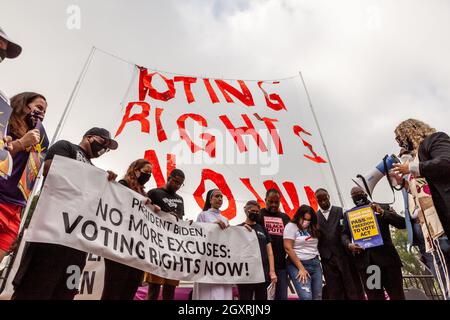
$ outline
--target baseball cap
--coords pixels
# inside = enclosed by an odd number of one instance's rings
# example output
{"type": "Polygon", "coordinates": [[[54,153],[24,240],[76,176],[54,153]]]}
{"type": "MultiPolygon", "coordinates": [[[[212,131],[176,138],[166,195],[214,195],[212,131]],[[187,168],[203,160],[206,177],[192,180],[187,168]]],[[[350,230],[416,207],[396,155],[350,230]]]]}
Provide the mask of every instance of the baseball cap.
{"type": "Polygon", "coordinates": [[[2,38],[6,41],[8,42],[8,46],[6,50],[6,58],[12,59],[15,58],[20,55],[20,54],[22,50],[21,46],[20,46],[11,40],[2,29],[0,26],[0,38],[2,38]]]}
{"type": "Polygon", "coordinates": [[[90,129],[83,135],[86,136],[93,135],[102,137],[103,138],[107,141],[108,145],[107,147],[112,150],[116,150],[118,147],[118,142],[113,139],[112,139],[109,131],[103,128],[95,127],[94,127],[90,129]]]}

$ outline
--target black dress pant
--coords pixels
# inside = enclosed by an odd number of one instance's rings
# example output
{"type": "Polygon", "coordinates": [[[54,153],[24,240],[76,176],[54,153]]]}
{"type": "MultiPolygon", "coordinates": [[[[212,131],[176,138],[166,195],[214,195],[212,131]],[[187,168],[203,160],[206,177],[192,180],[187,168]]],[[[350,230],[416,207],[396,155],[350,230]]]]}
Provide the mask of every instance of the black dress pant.
{"type": "Polygon", "coordinates": [[[326,300],[359,300],[363,299],[361,283],[358,278],[356,279],[352,276],[354,271],[350,264],[350,259],[346,256],[341,256],[339,257],[334,255],[327,259],[322,259],[321,262],[326,284],[326,300]]]}
{"type": "Polygon", "coordinates": [[[105,258],[105,270],[104,287],[101,300],[133,300],[136,293],[143,280],[144,272],[134,268],[105,258]]]}
{"type": "Polygon", "coordinates": [[[365,290],[368,300],[385,300],[385,296],[384,291],[385,289],[389,296],[390,300],[405,300],[405,297],[403,287],[403,281],[401,267],[399,266],[380,266],[381,276],[381,288],[375,289],[369,289],[367,281],[372,274],[367,274],[366,270],[360,270],[360,276],[363,281],[365,290]]]}
{"type": "Polygon", "coordinates": [[[267,300],[267,289],[270,284],[269,282],[263,282],[265,283],[247,284],[238,284],[239,298],[239,300],[267,300]]]}
{"type": "Polygon", "coordinates": [[[79,283],[80,278],[74,281],[74,276],[81,275],[86,263],[87,253],[61,245],[41,243],[29,243],[25,249],[20,266],[13,281],[15,291],[12,297],[13,300],[73,300],[78,291],[74,284],[79,283]]]}

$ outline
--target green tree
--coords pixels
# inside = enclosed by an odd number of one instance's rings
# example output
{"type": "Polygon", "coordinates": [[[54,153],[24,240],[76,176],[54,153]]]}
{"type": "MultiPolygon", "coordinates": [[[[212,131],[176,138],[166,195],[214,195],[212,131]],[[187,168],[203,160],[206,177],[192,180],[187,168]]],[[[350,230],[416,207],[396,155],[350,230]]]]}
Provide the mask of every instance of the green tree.
{"type": "MultiPolygon", "coordinates": [[[[420,254],[416,246],[409,246],[407,232],[405,229],[401,230],[392,228],[391,233],[393,242],[401,259],[403,266],[403,276],[429,276],[433,274],[420,262],[420,254]]],[[[428,297],[434,297],[441,294],[438,283],[434,278],[418,277],[419,278],[408,279],[410,280],[407,287],[417,287],[423,290],[428,297]]],[[[409,280],[405,280],[405,282],[409,280]]]]}
{"type": "Polygon", "coordinates": [[[395,246],[403,264],[403,273],[409,275],[430,275],[429,271],[423,266],[419,260],[420,259],[420,255],[416,247],[408,246],[408,239],[407,232],[404,228],[403,230],[397,229],[393,229],[392,235],[392,239],[395,246]]]}

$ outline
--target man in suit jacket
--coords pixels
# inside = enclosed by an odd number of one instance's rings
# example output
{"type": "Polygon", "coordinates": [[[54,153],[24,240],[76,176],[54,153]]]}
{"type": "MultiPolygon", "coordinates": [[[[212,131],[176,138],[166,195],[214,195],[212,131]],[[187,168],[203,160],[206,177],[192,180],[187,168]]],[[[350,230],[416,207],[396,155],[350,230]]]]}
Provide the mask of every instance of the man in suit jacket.
{"type": "Polygon", "coordinates": [[[326,283],[326,298],[330,300],[359,300],[363,299],[363,291],[360,279],[352,262],[348,253],[342,244],[341,240],[343,217],[343,209],[340,207],[332,206],[330,202],[330,197],[327,190],[320,188],[315,193],[316,198],[320,208],[317,213],[318,217],[318,222],[321,233],[319,240],[319,251],[321,259],[322,267],[326,283]]]}
{"type": "Polygon", "coordinates": [[[351,196],[356,206],[355,208],[370,205],[375,212],[376,217],[383,241],[383,245],[365,249],[352,242],[346,214],[344,214],[344,220],[342,238],[342,242],[346,248],[355,254],[355,263],[363,282],[368,300],[385,300],[384,289],[387,292],[391,300],[405,300],[403,287],[402,272],[401,270],[402,264],[401,260],[392,242],[389,226],[391,225],[399,229],[405,229],[405,218],[399,215],[388,205],[373,203],[369,201],[366,193],[359,187],[354,187],[351,191],[351,196]],[[377,288],[368,285],[368,279],[372,283],[370,277],[374,274],[372,270],[367,268],[370,266],[378,266],[381,273],[381,287],[377,288]]]}
{"type": "Polygon", "coordinates": [[[395,173],[404,175],[410,173],[417,177],[424,177],[427,181],[434,204],[442,225],[447,236],[450,238],[450,137],[443,132],[439,132],[420,121],[411,119],[405,121],[396,128],[396,139],[400,146],[404,146],[411,151],[417,150],[419,160],[418,164],[413,162],[395,165],[393,170],[395,173]],[[405,130],[408,126],[409,130],[405,130]]]}

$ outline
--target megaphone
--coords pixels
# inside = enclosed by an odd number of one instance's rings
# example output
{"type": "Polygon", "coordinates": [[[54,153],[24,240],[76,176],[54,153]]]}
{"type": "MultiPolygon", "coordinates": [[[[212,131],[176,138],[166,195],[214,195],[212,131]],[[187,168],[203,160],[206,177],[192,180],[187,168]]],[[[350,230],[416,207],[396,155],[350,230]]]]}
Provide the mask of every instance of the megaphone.
{"type": "Polygon", "coordinates": [[[389,156],[386,155],[382,161],[372,170],[370,172],[363,176],[359,174],[357,175],[356,179],[352,179],[355,184],[367,192],[367,193],[372,199],[372,193],[374,189],[377,184],[393,167],[393,163],[401,163],[401,161],[393,154],[389,156]]]}

